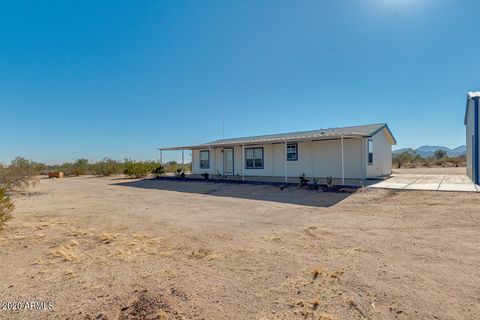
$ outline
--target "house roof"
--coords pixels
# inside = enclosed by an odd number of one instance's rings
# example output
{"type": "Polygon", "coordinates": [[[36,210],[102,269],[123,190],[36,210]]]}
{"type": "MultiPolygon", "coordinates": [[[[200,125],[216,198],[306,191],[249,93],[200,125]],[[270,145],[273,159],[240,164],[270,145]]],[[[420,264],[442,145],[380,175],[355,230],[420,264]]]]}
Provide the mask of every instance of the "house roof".
{"type": "Polygon", "coordinates": [[[396,141],[392,133],[385,122],[380,124],[375,124],[338,128],[333,128],[296,132],[275,134],[254,136],[215,140],[204,144],[199,145],[167,148],[159,148],[159,150],[170,150],[195,149],[221,146],[238,145],[244,144],[248,145],[266,143],[272,143],[288,141],[316,140],[329,139],[333,139],[343,137],[371,137],[385,128],[395,145],[396,141]]]}
{"type": "Polygon", "coordinates": [[[467,124],[467,120],[470,102],[470,100],[475,99],[475,98],[478,99],[480,98],[480,91],[475,91],[477,92],[468,92],[467,94],[466,109],[465,113],[464,122],[465,126],[467,124]]]}

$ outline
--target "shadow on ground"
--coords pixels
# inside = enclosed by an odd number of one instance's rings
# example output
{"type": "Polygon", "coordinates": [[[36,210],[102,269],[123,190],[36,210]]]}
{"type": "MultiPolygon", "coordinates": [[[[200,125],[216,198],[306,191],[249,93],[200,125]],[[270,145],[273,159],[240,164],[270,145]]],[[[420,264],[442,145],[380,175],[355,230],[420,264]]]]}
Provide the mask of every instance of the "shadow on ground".
{"type": "Polygon", "coordinates": [[[284,188],[266,185],[237,184],[193,181],[168,181],[153,179],[145,179],[133,181],[114,183],[111,185],[136,188],[163,190],[195,194],[235,198],[283,203],[306,206],[321,207],[330,207],[344,200],[352,194],[350,193],[329,193],[306,190],[296,186],[291,186],[284,188]]]}

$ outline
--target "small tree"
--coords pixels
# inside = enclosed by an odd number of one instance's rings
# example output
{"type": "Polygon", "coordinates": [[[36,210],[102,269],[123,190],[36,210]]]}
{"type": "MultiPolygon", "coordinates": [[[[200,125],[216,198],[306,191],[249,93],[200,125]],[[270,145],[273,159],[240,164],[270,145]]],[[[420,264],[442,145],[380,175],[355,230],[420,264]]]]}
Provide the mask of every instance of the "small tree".
{"type": "Polygon", "coordinates": [[[86,174],[89,167],[89,163],[88,159],[82,159],[84,158],[80,159],[79,159],[74,163],[72,168],[71,171],[72,174],[77,176],[84,175],[86,174]]]}
{"type": "Polygon", "coordinates": [[[138,162],[128,159],[126,159],[124,164],[125,164],[124,174],[125,174],[131,177],[140,178],[144,177],[152,173],[153,173],[153,171],[157,169],[159,165],[157,162],[152,161],[148,161],[138,162]]]}
{"type": "Polygon", "coordinates": [[[436,160],[446,159],[448,157],[446,151],[444,150],[439,149],[434,152],[434,155],[433,155],[436,160]]]}
{"type": "Polygon", "coordinates": [[[10,164],[9,166],[0,166],[0,186],[8,191],[24,188],[37,181],[36,176],[45,168],[44,164],[34,162],[30,160],[26,159],[22,157],[16,157],[10,164]]]}
{"type": "Polygon", "coordinates": [[[109,176],[115,174],[120,174],[122,173],[124,169],[124,165],[120,162],[107,158],[102,159],[104,160],[99,161],[94,164],[90,166],[90,170],[93,174],[101,176],[109,176]]]}
{"type": "Polygon", "coordinates": [[[21,190],[36,182],[37,181],[36,176],[45,168],[44,164],[39,163],[20,157],[16,157],[8,167],[0,163],[0,229],[2,224],[9,219],[14,208],[14,204],[10,197],[11,193],[17,191],[21,190]]]}
{"type": "Polygon", "coordinates": [[[418,162],[419,156],[416,152],[411,149],[410,150],[404,151],[400,153],[393,156],[393,163],[396,164],[397,168],[401,168],[407,164],[412,163],[417,160],[418,162]]]}

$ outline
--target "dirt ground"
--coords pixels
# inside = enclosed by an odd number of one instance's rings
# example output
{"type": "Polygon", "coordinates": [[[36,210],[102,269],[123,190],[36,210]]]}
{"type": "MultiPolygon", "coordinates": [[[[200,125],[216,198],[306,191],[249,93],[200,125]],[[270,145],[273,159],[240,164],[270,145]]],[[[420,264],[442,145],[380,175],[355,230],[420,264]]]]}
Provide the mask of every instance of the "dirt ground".
{"type": "Polygon", "coordinates": [[[466,167],[419,167],[417,168],[409,168],[393,169],[393,173],[398,174],[433,174],[456,175],[466,175],[466,167]]]}
{"type": "Polygon", "coordinates": [[[270,186],[238,185],[195,182],[142,181],[119,178],[80,177],[50,180],[44,179],[33,189],[17,197],[14,217],[0,233],[0,301],[34,301],[54,304],[51,310],[0,310],[1,319],[304,319],[480,319],[480,195],[473,193],[445,193],[410,191],[362,190],[352,194],[319,193],[294,187],[282,189],[270,186]]]}

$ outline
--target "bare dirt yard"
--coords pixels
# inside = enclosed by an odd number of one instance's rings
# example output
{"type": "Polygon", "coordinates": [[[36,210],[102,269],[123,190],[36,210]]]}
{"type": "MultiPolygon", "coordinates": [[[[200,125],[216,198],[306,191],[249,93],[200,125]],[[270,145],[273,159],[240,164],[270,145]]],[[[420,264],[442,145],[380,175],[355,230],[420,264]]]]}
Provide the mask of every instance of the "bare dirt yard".
{"type": "Polygon", "coordinates": [[[466,167],[420,167],[416,168],[404,168],[396,169],[398,168],[393,169],[393,173],[396,174],[430,174],[453,175],[466,175],[467,170],[466,167]]]}
{"type": "Polygon", "coordinates": [[[361,190],[353,194],[318,193],[293,187],[282,190],[278,187],[264,186],[108,178],[81,177],[51,180],[42,179],[38,185],[15,199],[17,208],[12,219],[0,233],[0,301],[22,301],[53,302],[52,310],[0,310],[0,319],[256,319],[480,319],[480,196],[475,193],[370,190],[361,190]]]}

